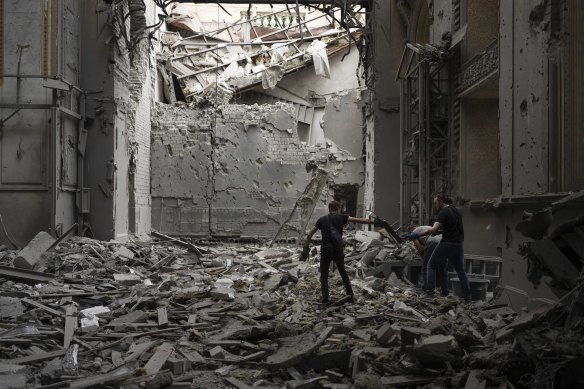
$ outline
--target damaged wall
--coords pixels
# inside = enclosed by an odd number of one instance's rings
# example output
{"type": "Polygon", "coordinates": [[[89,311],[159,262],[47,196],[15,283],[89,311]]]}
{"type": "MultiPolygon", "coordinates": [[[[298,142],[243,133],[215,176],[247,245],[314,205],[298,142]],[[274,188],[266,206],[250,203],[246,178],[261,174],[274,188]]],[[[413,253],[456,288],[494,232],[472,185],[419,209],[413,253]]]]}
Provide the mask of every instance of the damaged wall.
{"type": "MultiPolygon", "coordinates": [[[[336,160],[341,163],[332,174],[336,186],[332,186],[339,200],[348,203],[347,197],[351,198],[350,202],[357,203],[356,207],[346,209],[356,216],[361,215],[364,208],[364,137],[362,105],[362,87],[360,83],[359,52],[355,47],[351,47],[351,51],[343,61],[343,56],[348,52],[344,50],[330,58],[331,79],[316,75],[314,67],[307,67],[280,80],[274,89],[255,88],[253,94],[242,97],[239,101],[247,103],[260,102],[266,95],[278,100],[294,103],[297,106],[305,106],[314,111],[308,127],[307,144],[318,147],[326,147],[337,156],[336,160]],[[351,186],[349,197],[343,191],[351,186]]],[[[303,115],[299,108],[298,121],[306,120],[307,115],[303,115]]]]}
{"type": "Polygon", "coordinates": [[[365,186],[365,208],[374,210],[377,214],[392,222],[399,219],[400,184],[400,141],[399,86],[395,80],[401,54],[403,50],[404,30],[404,25],[399,15],[396,1],[374,0],[373,5],[373,13],[371,23],[373,34],[373,55],[371,61],[370,78],[368,84],[370,91],[367,99],[366,116],[366,142],[367,146],[366,165],[367,178],[365,186]]]}
{"type": "Polygon", "coordinates": [[[79,84],[80,70],[79,48],[80,44],[79,6],[78,2],[62,2],[54,1],[38,2],[4,1],[2,5],[1,54],[0,102],[3,106],[0,113],[0,220],[4,226],[0,230],[0,243],[22,247],[39,231],[45,230],[57,235],[76,222],[75,195],[78,183],[78,159],[77,144],[79,127],[80,93],[75,87],[79,84]]]}
{"type": "Polygon", "coordinates": [[[500,141],[502,188],[504,196],[547,193],[548,189],[549,100],[548,95],[548,33],[530,22],[532,10],[540,4],[540,0],[530,0],[521,2],[501,2],[500,7],[500,88],[500,124],[501,132],[500,141]]]}
{"type": "MultiPolygon", "coordinates": [[[[154,113],[151,152],[152,227],[165,233],[185,235],[216,236],[272,236],[290,213],[297,199],[308,183],[311,175],[305,168],[310,158],[321,158],[315,149],[313,155],[299,143],[297,132],[296,112],[291,104],[264,105],[260,106],[230,105],[216,109],[199,110],[158,104],[154,113]]],[[[326,200],[331,196],[325,191],[314,215],[319,215],[326,211],[326,200]]]]}
{"type": "Polygon", "coordinates": [[[89,92],[86,105],[88,137],[88,148],[85,166],[86,176],[86,186],[90,188],[91,197],[90,224],[95,238],[125,240],[130,233],[141,233],[150,231],[150,149],[150,118],[156,80],[153,57],[147,37],[139,41],[144,32],[143,27],[151,24],[157,18],[154,4],[146,1],[144,9],[140,0],[134,0],[114,8],[122,15],[129,15],[125,25],[112,24],[108,17],[113,8],[105,1],[91,0],[82,2],[82,56],[83,62],[82,87],[89,92]]]}

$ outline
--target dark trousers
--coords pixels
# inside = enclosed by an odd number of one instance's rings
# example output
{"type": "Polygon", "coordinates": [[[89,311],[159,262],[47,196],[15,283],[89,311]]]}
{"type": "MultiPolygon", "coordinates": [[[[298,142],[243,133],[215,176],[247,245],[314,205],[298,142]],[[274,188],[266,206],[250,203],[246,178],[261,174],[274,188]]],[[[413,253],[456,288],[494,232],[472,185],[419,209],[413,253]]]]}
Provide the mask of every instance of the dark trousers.
{"type": "MultiPolygon", "coordinates": [[[[425,292],[427,290],[428,282],[427,275],[428,263],[438,243],[431,243],[426,246],[422,263],[421,273],[422,277],[422,288],[425,292]]],[[[436,273],[438,285],[443,287],[443,283],[442,280],[444,271],[440,268],[436,268],[436,273]]]]}
{"type": "Polygon", "coordinates": [[[427,285],[426,292],[433,295],[435,287],[435,278],[437,269],[442,269],[443,273],[441,277],[443,283],[442,288],[442,295],[448,295],[448,279],[446,269],[448,261],[452,264],[457,274],[460,281],[464,298],[466,299],[470,298],[470,288],[467,276],[464,267],[464,262],[463,247],[462,243],[440,242],[434,250],[428,263],[427,278],[427,285]]]}
{"type": "Polygon", "coordinates": [[[328,283],[329,271],[331,262],[335,263],[343,282],[345,288],[348,295],[353,295],[353,291],[351,285],[349,277],[344,266],[344,255],[341,249],[337,249],[321,248],[320,271],[320,278],[322,297],[323,301],[329,301],[329,288],[328,283]]]}

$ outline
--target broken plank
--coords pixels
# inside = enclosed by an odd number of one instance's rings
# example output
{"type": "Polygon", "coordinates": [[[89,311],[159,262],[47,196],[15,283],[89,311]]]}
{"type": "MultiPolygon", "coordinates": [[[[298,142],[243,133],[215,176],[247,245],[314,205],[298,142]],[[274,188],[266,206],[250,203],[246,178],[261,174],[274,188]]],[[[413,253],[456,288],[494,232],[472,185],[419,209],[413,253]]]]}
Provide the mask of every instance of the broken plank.
{"type": "Polygon", "coordinates": [[[124,364],[132,361],[138,358],[145,352],[149,350],[157,344],[158,343],[154,341],[151,341],[147,342],[141,343],[135,346],[131,351],[129,355],[122,359],[122,364],[124,364]]]}
{"type": "Polygon", "coordinates": [[[163,307],[162,308],[158,308],[157,312],[158,320],[158,326],[162,328],[165,327],[167,327],[169,324],[167,312],[167,309],[163,307]]]}
{"type": "Polygon", "coordinates": [[[180,246],[185,247],[191,251],[195,253],[200,257],[203,255],[200,253],[209,253],[209,251],[207,250],[194,245],[191,243],[180,240],[158,232],[153,230],[152,229],[151,234],[151,235],[157,238],[162,239],[173,242],[174,243],[180,246]]]}
{"type": "Polygon", "coordinates": [[[268,352],[264,350],[245,356],[241,359],[241,362],[246,362],[256,360],[261,358],[268,354],[268,352]]]}
{"type": "Polygon", "coordinates": [[[23,269],[18,269],[13,267],[7,266],[0,266],[0,275],[9,278],[14,278],[25,281],[37,283],[39,282],[43,283],[47,283],[54,279],[54,276],[46,273],[37,272],[23,269]]]}
{"type": "Polygon", "coordinates": [[[73,338],[76,327],[77,321],[77,309],[74,305],[69,305],[66,309],[65,327],[64,332],[64,348],[67,349],[71,343],[73,338]]]}
{"type": "Polygon", "coordinates": [[[64,312],[56,310],[47,306],[27,298],[24,298],[20,301],[26,304],[30,305],[43,310],[55,316],[57,316],[62,317],[64,312]]]}
{"type": "Polygon", "coordinates": [[[122,327],[125,325],[139,322],[143,322],[148,316],[148,314],[142,311],[134,311],[124,315],[120,316],[110,322],[105,326],[122,327]]]}
{"type": "Polygon", "coordinates": [[[157,348],[154,354],[147,363],[144,368],[147,375],[157,374],[170,356],[174,348],[172,344],[168,343],[164,343],[157,348]]]}
{"type": "Polygon", "coordinates": [[[40,362],[53,359],[65,355],[68,350],[64,349],[63,350],[59,350],[51,352],[44,353],[8,360],[4,360],[0,363],[4,364],[5,363],[13,365],[33,363],[40,362]]]}

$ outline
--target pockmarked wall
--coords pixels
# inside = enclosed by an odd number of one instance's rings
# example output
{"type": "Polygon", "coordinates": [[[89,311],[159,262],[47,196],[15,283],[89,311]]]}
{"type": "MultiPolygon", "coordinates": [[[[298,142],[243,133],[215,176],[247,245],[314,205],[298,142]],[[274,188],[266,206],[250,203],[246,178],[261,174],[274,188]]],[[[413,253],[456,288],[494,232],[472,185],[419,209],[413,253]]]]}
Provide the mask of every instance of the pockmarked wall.
{"type": "MultiPolygon", "coordinates": [[[[279,103],[274,105],[231,105],[203,110],[158,104],[153,112],[151,151],[152,228],[168,234],[191,236],[228,236],[271,237],[291,213],[297,200],[313,176],[306,166],[315,163],[327,163],[326,153],[308,149],[300,143],[297,133],[296,113],[292,105],[279,103]]],[[[321,215],[326,208],[326,202],[333,198],[326,187],[321,194],[313,218],[321,215]]],[[[338,167],[336,161],[331,168],[338,167]]]]}

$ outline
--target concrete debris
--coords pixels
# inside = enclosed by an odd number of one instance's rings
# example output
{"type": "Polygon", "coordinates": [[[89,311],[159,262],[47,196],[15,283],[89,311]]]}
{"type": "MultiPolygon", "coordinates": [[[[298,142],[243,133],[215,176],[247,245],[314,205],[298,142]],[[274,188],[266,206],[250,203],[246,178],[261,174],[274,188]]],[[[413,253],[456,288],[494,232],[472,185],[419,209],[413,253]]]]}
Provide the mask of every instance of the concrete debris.
{"type": "Polygon", "coordinates": [[[32,270],[36,263],[40,260],[42,255],[55,243],[55,239],[47,232],[41,231],[29,242],[27,246],[22,249],[14,259],[13,265],[18,268],[32,270]]]}
{"type": "MultiPolygon", "coordinates": [[[[364,243],[348,233],[346,262],[356,294],[356,302],[343,298],[341,277],[332,272],[331,289],[336,299],[325,307],[320,304],[318,259],[314,256],[303,262],[298,260],[299,247],[267,247],[260,244],[209,244],[197,246],[206,253],[193,262],[193,246],[189,242],[164,239],[160,242],[131,242],[124,245],[77,237],[60,243],[47,255],[47,282],[31,284],[25,279],[0,278],[0,376],[9,387],[83,387],[102,385],[113,387],[226,387],[304,388],[411,387],[432,382],[432,387],[523,387],[565,379],[575,360],[584,358],[584,348],[580,342],[582,323],[582,280],[559,303],[540,305],[520,315],[507,306],[493,301],[464,302],[455,296],[426,299],[417,287],[416,257],[409,252],[409,243],[391,243],[375,238],[364,243]],[[151,280],[151,284],[128,282],[127,276],[151,280]],[[533,377],[528,384],[514,370],[519,365],[523,375],[533,377]],[[175,258],[157,268],[152,266],[169,257],[175,258]]],[[[8,265],[12,255],[6,252],[0,261],[8,265]]]]}

